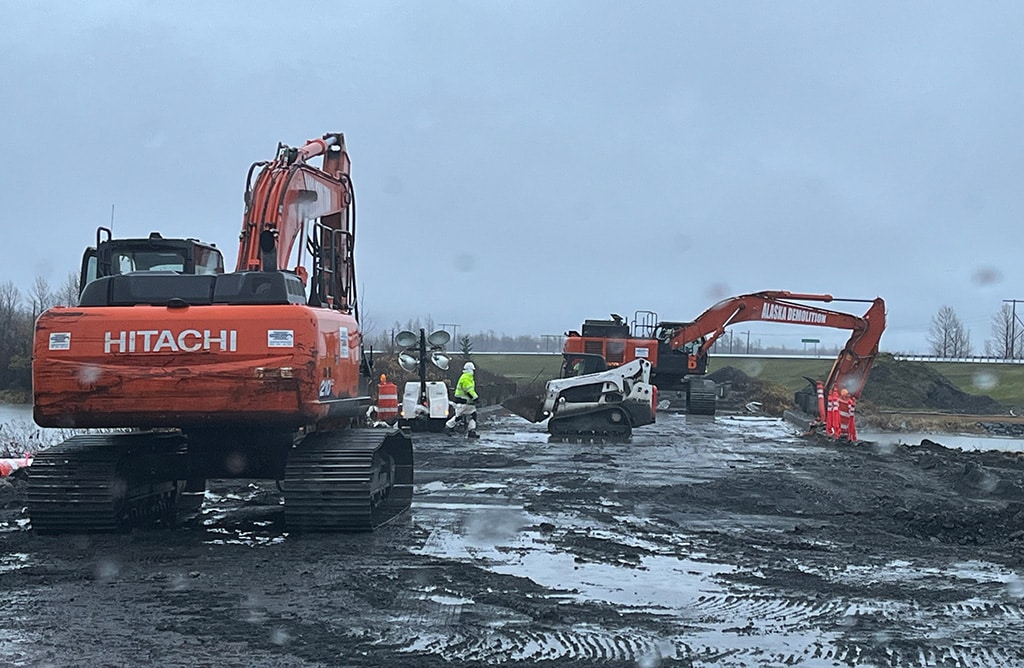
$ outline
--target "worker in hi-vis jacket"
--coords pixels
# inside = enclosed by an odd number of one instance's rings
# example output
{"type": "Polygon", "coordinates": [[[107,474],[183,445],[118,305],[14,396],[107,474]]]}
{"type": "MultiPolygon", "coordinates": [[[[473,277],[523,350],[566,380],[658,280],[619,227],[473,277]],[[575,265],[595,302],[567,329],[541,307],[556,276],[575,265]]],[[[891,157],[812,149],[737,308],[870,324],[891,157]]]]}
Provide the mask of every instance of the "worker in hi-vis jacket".
{"type": "Polygon", "coordinates": [[[455,413],[445,424],[447,433],[452,434],[456,423],[462,416],[466,416],[467,424],[467,438],[479,438],[477,431],[477,404],[479,397],[476,391],[474,374],[476,365],[469,361],[464,364],[463,372],[457,383],[454,393],[455,413]]]}

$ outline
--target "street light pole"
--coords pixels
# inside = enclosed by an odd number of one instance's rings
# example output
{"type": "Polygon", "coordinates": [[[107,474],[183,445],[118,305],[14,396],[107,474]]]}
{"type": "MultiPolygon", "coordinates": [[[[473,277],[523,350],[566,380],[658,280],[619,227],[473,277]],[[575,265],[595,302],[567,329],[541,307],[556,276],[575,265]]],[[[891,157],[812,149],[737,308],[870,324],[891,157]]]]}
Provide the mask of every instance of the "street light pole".
{"type": "Polygon", "coordinates": [[[562,335],[545,334],[540,336],[545,340],[545,352],[550,352],[550,346],[553,342],[562,338],[562,335]]]}
{"type": "Polygon", "coordinates": [[[453,341],[458,341],[457,330],[460,325],[455,323],[438,323],[441,327],[447,330],[448,327],[452,327],[452,337],[453,341]]]}

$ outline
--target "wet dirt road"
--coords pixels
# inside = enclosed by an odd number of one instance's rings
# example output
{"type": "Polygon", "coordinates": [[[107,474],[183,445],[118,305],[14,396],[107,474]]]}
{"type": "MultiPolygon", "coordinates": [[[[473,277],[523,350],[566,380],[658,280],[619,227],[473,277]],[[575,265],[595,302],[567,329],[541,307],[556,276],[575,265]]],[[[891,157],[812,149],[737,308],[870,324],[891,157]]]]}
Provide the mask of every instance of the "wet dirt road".
{"type": "Polygon", "coordinates": [[[778,419],[697,418],[668,414],[624,444],[549,443],[543,428],[504,414],[490,417],[480,441],[416,435],[416,492],[411,511],[374,534],[289,536],[274,485],[213,481],[201,516],[180,527],[114,536],[41,537],[25,527],[23,488],[0,489],[0,663],[28,666],[379,666],[525,665],[704,666],[1024,666],[1024,459],[1015,453],[954,451],[937,446],[852,446],[808,442],[778,419]]]}

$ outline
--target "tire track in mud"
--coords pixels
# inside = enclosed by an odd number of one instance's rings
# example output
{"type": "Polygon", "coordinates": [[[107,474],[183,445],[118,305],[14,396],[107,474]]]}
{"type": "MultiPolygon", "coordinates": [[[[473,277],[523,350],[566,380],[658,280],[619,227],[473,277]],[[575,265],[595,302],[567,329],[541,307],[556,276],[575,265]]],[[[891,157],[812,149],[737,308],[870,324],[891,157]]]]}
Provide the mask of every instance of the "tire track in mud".
{"type": "Polygon", "coordinates": [[[469,633],[458,631],[446,636],[440,636],[406,645],[401,651],[411,654],[436,656],[448,661],[494,664],[509,663],[534,663],[544,661],[580,661],[600,663],[618,663],[642,661],[646,658],[679,659],[674,645],[656,637],[647,637],[630,629],[619,631],[600,629],[573,628],[562,631],[551,631],[503,629],[469,633]]]}
{"type": "Polygon", "coordinates": [[[1024,666],[1024,563],[1015,496],[1024,468],[1015,458],[961,455],[934,448],[867,449],[827,447],[801,440],[777,420],[701,419],[660,415],[656,424],[638,431],[628,444],[550,443],[538,427],[510,417],[489,418],[478,442],[416,435],[416,491],[410,512],[374,534],[293,536],[287,533],[278,496],[271,490],[213,482],[203,515],[175,535],[153,533],[91,539],[51,555],[55,543],[18,530],[7,535],[0,573],[7,590],[0,597],[22,639],[0,637],[0,646],[28,666],[47,659],[46,643],[67,647],[95,630],[82,622],[83,611],[115,609],[153,631],[136,640],[118,616],[105,657],[94,647],[82,653],[83,665],[137,662],[160,655],[186,666],[181,647],[199,662],[271,666],[486,665],[671,666],[898,666],[1024,666]],[[98,579],[96,553],[116,553],[119,573],[98,579]]]}
{"type": "Polygon", "coordinates": [[[753,536],[755,552],[735,563],[742,564],[781,549],[790,561],[791,574],[781,581],[771,578],[759,583],[712,578],[725,591],[698,596],[668,624],[660,619],[654,634],[648,620],[638,620],[637,629],[591,628],[544,632],[490,628],[484,638],[451,629],[452,636],[434,638],[428,650],[456,660],[539,660],[549,658],[624,661],[656,656],[705,666],[751,666],[806,663],[863,666],[1007,666],[1024,665],[1020,632],[1005,632],[1020,625],[1020,607],[1006,602],[918,604],[874,598],[870,587],[862,590],[818,576],[823,591],[801,594],[801,569],[819,570],[822,562],[844,562],[845,543],[808,536],[785,536],[786,528],[843,525],[879,508],[886,501],[868,496],[855,500],[843,496],[845,455],[811,447],[790,434],[779,438],[777,425],[760,434],[744,434],[742,424],[697,423],[692,430],[677,422],[668,434],[638,433],[631,444],[527,444],[517,452],[533,467],[521,465],[528,480],[508,479],[504,494],[518,499],[545,529],[539,531],[547,548],[572,554],[580,561],[636,570],[644,556],[700,554],[706,560],[724,559],[734,540],[720,541],[730,535],[753,536]],[[737,475],[746,476],[746,501],[730,511],[726,502],[673,511],[671,497],[653,498],[650,491],[680,485],[698,487],[737,475]],[[760,473],[791,478],[784,499],[777,498],[779,490],[759,480],[760,473]],[[814,458],[839,469],[838,480],[819,479],[814,458]],[[727,521],[717,528],[701,517],[710,513],[727,521]],[[981,632],[982,642],[966,642],[958,638],[981,632]],[[797,593],[785,593],[786,580],[799,584],[797,593]],[[666,438],[681,437],[685,444],[666,444],[666,438]],[[646,545],[637,545],[635,534],[642,534],[646,545]],[[765,516],[742,515],[755,509],[765,516]],[[577,525],[561,530],[565,522],[577,525]]]}

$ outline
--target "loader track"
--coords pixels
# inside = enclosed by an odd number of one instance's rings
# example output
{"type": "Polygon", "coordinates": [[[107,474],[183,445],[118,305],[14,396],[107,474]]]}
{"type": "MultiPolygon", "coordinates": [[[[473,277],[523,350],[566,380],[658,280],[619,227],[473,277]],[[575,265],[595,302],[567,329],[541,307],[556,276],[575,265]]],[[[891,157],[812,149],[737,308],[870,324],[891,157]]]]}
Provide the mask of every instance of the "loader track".
{"type": "Polygon", "coordinates": [[[617,407],[603,407],[584,413],[575,413],[565,416],[554,415],[548,419],[548,431],[553,437],[565,439],[570,438],[591,438],[624,439],[629,437],[632,432],[632,424],[627,412],[617,407]]]}
{"type": "Polygon", "coordinates": [[[409,508],[411,504],[413,477],[413,456],[411,439],[402,432],[392,429],[351,429],[343,431],[309,435],[290,454],[281,488],[284,494],[286,526],[293,531],[369,531],[388,522],[409,508]]]}
{"type": "Polygon", "coordinates": [[[38,453],[29,472],[28,509],[33,529],[41,533],[72,533],[117,532],[158,520],[173,521],[179,496],[184,487],[183,473],[187,456],[184,437],[175,433],[140,432],[123,434],[98,434],[80,435],[38,453]]]}

